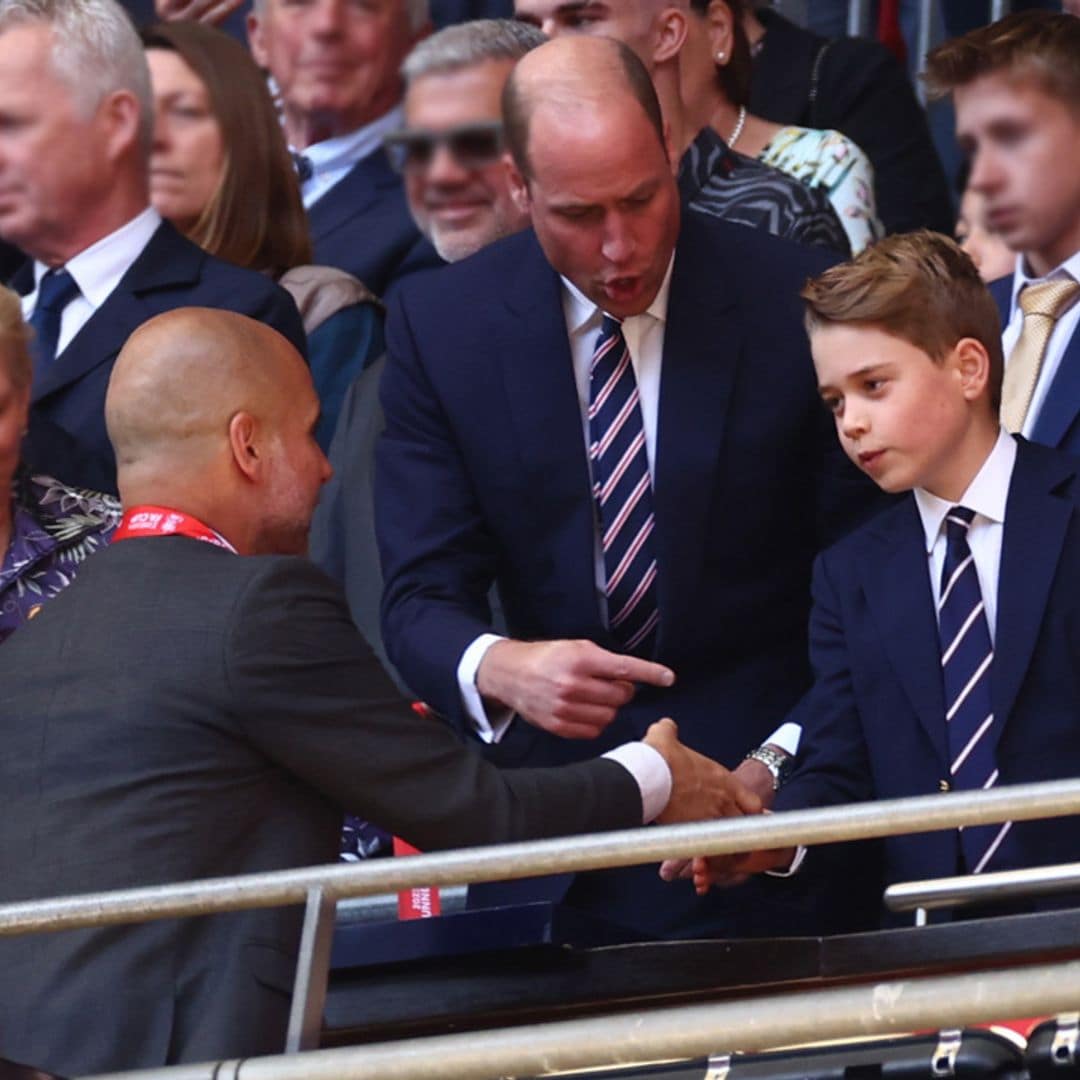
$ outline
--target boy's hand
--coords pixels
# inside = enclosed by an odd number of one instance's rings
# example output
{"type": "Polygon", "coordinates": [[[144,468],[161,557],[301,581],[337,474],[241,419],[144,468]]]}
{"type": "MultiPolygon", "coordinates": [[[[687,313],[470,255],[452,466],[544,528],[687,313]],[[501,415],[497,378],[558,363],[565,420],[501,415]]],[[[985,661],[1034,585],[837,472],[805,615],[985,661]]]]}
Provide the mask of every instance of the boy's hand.
{"type": "Polygon", "coordinates": [[[690,873],[681,876],[692,876],[696,893],[704,896],[712,886],[727,887],[743,883],[752,874],[790,866],[797,849],[790,847],[783,849],[777,849],[730,855],[705,857],[695,857],[691,862],[690,873]]]}

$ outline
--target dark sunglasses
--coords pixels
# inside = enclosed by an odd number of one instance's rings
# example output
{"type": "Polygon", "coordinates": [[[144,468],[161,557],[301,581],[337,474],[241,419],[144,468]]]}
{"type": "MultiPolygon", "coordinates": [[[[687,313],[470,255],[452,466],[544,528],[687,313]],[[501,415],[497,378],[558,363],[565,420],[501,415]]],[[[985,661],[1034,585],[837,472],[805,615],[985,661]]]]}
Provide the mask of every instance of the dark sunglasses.
{"type": "Polygon", "coordinates": [[[503,150],[503,124],[498,121],[485,121],[458,125],[441,132],[434,132],[421,129],[405,130],[386,136],[384,144],[392,164],[399,171],[428,168],[438,147],[444,145],[456,163],[463,168],[474,168],[490,164],[503,150]]]}

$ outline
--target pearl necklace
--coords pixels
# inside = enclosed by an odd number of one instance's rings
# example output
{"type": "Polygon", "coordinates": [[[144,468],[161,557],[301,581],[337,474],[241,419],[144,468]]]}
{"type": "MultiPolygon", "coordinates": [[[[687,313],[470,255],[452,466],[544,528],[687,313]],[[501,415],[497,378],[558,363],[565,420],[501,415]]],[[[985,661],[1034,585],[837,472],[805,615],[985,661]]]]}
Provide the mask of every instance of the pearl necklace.
{"type": "Polygon", "coordinates": [[[747,116],[747,109],[745,105],[740,106],[736,123],[727,141],[727,145],[729,149],[733,149],[735,144],[741,135],[744,127],[747,116]]]}

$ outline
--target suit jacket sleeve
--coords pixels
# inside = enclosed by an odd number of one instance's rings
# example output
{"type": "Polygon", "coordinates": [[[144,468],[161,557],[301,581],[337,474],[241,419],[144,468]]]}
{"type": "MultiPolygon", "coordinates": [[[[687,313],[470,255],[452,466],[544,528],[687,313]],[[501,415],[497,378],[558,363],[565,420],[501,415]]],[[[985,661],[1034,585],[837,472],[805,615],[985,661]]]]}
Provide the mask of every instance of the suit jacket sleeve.
{"type": "Polygon", "coordinates": [[[405,704],[351,622],[338,589],[319,571],[304,560],[268,559],[237,602],[226,643],[226,675],[230,697],[244,734],[273,760],[342,808],[374,821],[425,850],[641,825],[642,807],[638,787],[630,773],[617,763],[600,759],[562,768],[501,771],[467,748],[444,724],[419,717],[405,704]]]}
{"type": "Polygon", "coordinates": [[[830,576],[830,554],[826,553],[815,561],[812,586],[813,600],[810,622],[810,649],[815,682],[788,719],[801,724],[803,730],[796,770],[777,794],[775,809],[781,810],[868,800],[874,796],[868,753],[856,704],[843,614],[838,592],[830,576]]]}
{"type": "Polygon", "coordinates": [[[387,655],[411,688],[451,722],[464,723],[455,670],[468,644],[492,628],[488,593],[495,576],[496,544],[487,528],[457,440],[426,373],[412,334],[406,306],[399,297],[392,303],[388,326],[388,360],[380,388],[385,425],[377,450],[375,490],[376,528],[384,579],[382,630],[387,655]]]}

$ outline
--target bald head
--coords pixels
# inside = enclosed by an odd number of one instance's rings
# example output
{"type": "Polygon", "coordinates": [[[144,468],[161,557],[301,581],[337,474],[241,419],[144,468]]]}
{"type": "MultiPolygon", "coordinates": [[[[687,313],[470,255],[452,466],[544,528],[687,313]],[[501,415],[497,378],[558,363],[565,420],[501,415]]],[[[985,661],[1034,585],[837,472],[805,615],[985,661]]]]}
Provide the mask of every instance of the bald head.
{"type": "Polygon", "coordinates": [[[148,503],[189,513],[219,532],[242,554],[302,554],[306,549],[308,527],[321,486],[330,476],[329,464],[313,437],[320,407],[307,367],[292,345],[270,328],[245,316],[214,309],[186,308],[161,315],[144,324],[129,338],[116,362],[106,397],[106,423],[118,460],[118,485],[125,507],[148,503]]]}
{"type": "Polygon", "coordinates": [[[105,406],[107,430],[116,454],[120,477],[133,470],[194,470],[228,447],[230,419],[241,410],[260,417],[282,408],[282,389],[304,364],[292,346],[274,330],[246,316],[214,309],[182,308],[154,317],[133,333],[119,354],[110,380],[105,406]]]}
{"type": "Polygon", "coordinates": [[[553,111],[565,117],[576,114],[591,115],[631,99],[639,105],[645,121],[651,126],[661,147],[665,146],[663,122],[659,103],[648,71],[629,46],[610,38],[581,36],[566,36],[547,42],[524,56],[513,69],[503,92],[503,110],[506,141],[518,169],[525,178],[532,177],[529,140],[534,118],[540,112],[553,111]]]}

